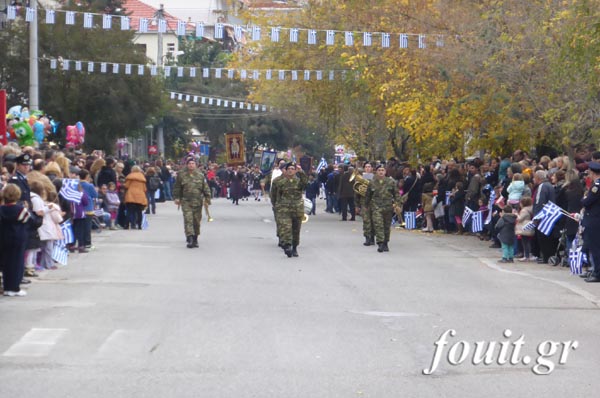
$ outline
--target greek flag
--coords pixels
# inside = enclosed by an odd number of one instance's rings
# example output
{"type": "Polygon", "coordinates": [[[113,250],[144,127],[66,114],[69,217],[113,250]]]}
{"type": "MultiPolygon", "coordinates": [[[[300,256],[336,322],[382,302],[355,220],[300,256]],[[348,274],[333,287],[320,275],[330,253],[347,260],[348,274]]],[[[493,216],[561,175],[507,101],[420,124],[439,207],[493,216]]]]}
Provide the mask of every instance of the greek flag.
{"type": "Polygon", "coordinates": [[[62,179],[62,186],[59,192],[60,195],[62,195],[64,199],[79,204],[81,201],[83,193],[78,191],[79,180],[75,179],[62,179]]]}
{"type": "Polygon", "coordinates": [[[196,37],[200,38],[204,36],[204,27],[203,23],[197,23],[196,26],[196,37]]]}
{"type": "Polygon", "coordinates": [[[141,227],[142,225],[142,230],[145,230],[149,228],[149,224],[145,212],[143,212],[142,215],[142,222],[141,227]]]}
{"type": "Polygon", "coordinates": [[[89,73],[95,72],[94,71],[94,62],[88,62],[88,67],[87,69],[89,73]]]}
{"type": "Polygon", "coordinates": [[[308,44],[311,45],[315,45],[317,40],[317,34],[316,30],[312,29],[310,30],[308,30],[308,44]]]}
{"type": "Polygon", "coordinates": [[[55,59],[51,59],[50,64],[50,68],[53,69],[57,69],[57,60],[55,59]]]}
{"type": "Polygon", "coordinates": [[[167,21],[164,19],[159,19],[158,22],[158,32],[161,33],[166,33],[167,29],[167,21]]]}
{"type": "Polygon", "coordinates": [[[171,66],[165,66],[164,71],[164,73],[165,77],[170,77],[171,71],[171,66]]]}
{"type": "Polygon", "coordinates": [[[382,33],[381,38],[381,46],[384,48],[389,48],[390,46],[390,34],[388,33],[382,33]]]}
{"type": "Polygon", "coordinates": [[[34,8],[27,7],[26,10],[26,22],[31,22],[35,19],[36,13],[36,9],[34,8]]]}
{"type": "Polygon", "coordinates": [[[295,43],[299,42],[298,41],[298,35],[299,31],[298,28],[291,28],[290,30],[290,34],[289,41],[295,43]]]}
{"type": "Polygon", "coordinates": [[[485,222],[486,225],[490,223],[492,218],[492,216],[493,206],[496,199],[496,194],[494,190],[492,190],[490,196],[488,204],[488,213],[485,222]]]}
{"type": "Polygon", "coordinates": [[[215,78],[221,79],[222,77],[222,68],[216,68],[215,71],[215,78]]]}
{"type": "Polygon", "coordinates": [[[209,68],[203,68],[203,78],[209,78],[210,70],[209,68]]]}
{"type": "Polygon", "coordinates": [[[326,45],[334,45],[335,39],[335,31],[331,30],[327,30],[326,35],[326,45]]]}
{"type": "Polygon", "coordinates": [[[523,227],[523,231],[528,231],[535,230],[536,226],[536,224],[532,221],[530,221],[523,227]]]}
{"type": "Polygon", "coordinates": [[[272,78],[272,70],[268,69],[266,72],[265,76],[266,80],[271,80],[272,78]]]}
{"type": "Polygon", "coordinates": [[[252,40],[255,41],[259,41],[261,38],[261,27],[257,26],[253,26],[252,29],[252,40]]]}
{"type": "Polygon", "coordinates": [[[150,72],[152,76],[156,76],[158,74],[158,70],[156,65],[152,65],[150,68],[150,72]]]}
{"type": "Polygon", "coordinates": [[[475,233],[483,231],[483,211],[478,211],[473,213],[472,218],[472,232],[475,233]]]}
{"type": "Polygon", "coordinates": [[[55,24],[55,10],[46,10],[46,24],[55,24]]]}
{"type": "Polygon", "coordinates": [[[87,13],[84,13],[84,20],[83,27],[88,29],[91,28],[92,28],[93,22],[93,14],[89,13],[85,12],[87,13]]]}
{"type": "Polygon", "coordinates": [[[331,70],[329,72],[329,80],[331,81],[335,79],[335,71],[331,70]]]}
{"type": "Polygon", "coordinates": [[[572,275],[581,275],[582,273],[583,257],[584,255],[580,246],[575,249],[569,249],[569,259],[570,271],[572,275]]]}
{"type": "Polygon", "coordinates": [[[298,80],[298,71],[296,70],[292,70],[292,80],[298,80]]]}
{"type": "Polygon", "coordinates": [[[104,14],[103,17],[103,29],[104,29],[108,30],[112,28],[112,16],[107,14],[104,14]]]}
{"type": "Polygon", "coordinates": [[[364,32],[363,35],[363,46],[371,46],[372,44],[372,34],[369,32],[364,32]]]}
{"type": "Polygon", "coordinates": [[[443,35],[439,35],[437,36],[436,45],[438,47],[444,47],[444,37],[443,35]]]}
{"type": "Polygon", "coordinates": [[[416,212],[404,212],[405,228],[405,229],[410,230],[415,229],[417,228],[416,223],[416,212]]]}
{"type": "Polygon", "coordinates": [[[327,161],[322,157],[316,169],[316,173],[319,173],[322,169],[327,167],[328,165],[327,161]]]}
{"type": "Polygon", "coordinates": [[[243,31],[242,26],[238,25],[235,25],[234,28],[234,36],[237,41],[239,41],[242,39],[243,31]]]}
{"type": "Polygon", "coordinates": [[[418,37],[418,48],[420,49],[424,49],[426,48],[426,44],[425,40],[426,36],[422,34],[421,33],[418,37]]]}
{"type": "Polygon", "coordinates": [[[148,33],[148,19],[146,18],[140,18],[139,21],[139,27],[138,29],[139,33],[148,33]]]}
{"type": "Polygon", "coordinates": [[[69,71],[70,65],[70,60],[66,59],[64,59],[63,62],[63,70],[67,71],[68,69],[69,71]]]}
{"type": "Polygon", "coordinates": [[[16,18],[16,13],[17,9],[16,6],[8,6],[7,9],[7,20],[15,20],[16,18]]]}
{"type": "Polygon", "coordinates": [[[74,242],[75,241],[74,236],[72,225],[70,220],[66,220],[61,224],[60,225],[61,232],[64,239],[60,241],[66,243],[64,244],[69,244],[74,242]]]}
{"type": "Polygon", "coordinates": [[[541,221],[537,227],[539,231],[548,236],[550,235],[555,224],[562,215],[562,210],[559,206],[552,202],[547,202],[541,212],[540,212],[532,219],[541,221]]]}
{"type": "Polygon", "coordinates": [[[445,200],[445,205],[450,205],[450,202],[452,191],[446,191],[445,200]]]}
{"type": "Polygon", "coordinates": [[[52,256],[51,254],[52,259],[58,263],[63,265],[67,265],[68,259],[68,255],[69,253],[63,240],[54,241],[53,245],[52,256]]]}
{"type": "Polygon", "coordinates": [[[130,74],[131,74],[132,69],[132,65],[130,64],[126,64],[125,67],[125,74],[129,75],[130,74]]]}
{"type": "Polygon", "coordinates": [[[462,225],[465,226],[471,217],[471,216],[473,213],[473,212],[469,207],[465,207],[465,209],[462,218],[462,225]]]}
{"type": "Polygon", "coordinates": [[[305,80],[310,80],[310,70],[305,70],[304,73],[304,80],[307,81],[305,80]]]}
{"type": "Polygon", "coordinates": [[[234,78],[235,70],[233,69],[228,69],[227,74],[227,75],[229,79],[233,79],[234,78]]]}
{"type": "Polygon", "coordinates": [[[399,44],[400,48],[408,48],[408,35],[406,34],[400,34],[399,39],[399,44]]]}
{"type": "Polygon", "coordinates": [[[240,72],[240,79],[244,80],[245,79],[247,78],[247,71],[244,69],[243,68],[240,72]]]}
{"type": "Polygon", "coordinates": [[[144,65],[138,65],[138,75],[144,75],[144,65]]]}
{"type": "Polygon", "coordinates": [[[121,25],[121,30],[130,30],[130,18],[126,16],[122,16],[120,17],[121,25]]]}
{"type": "Polygon", "coordinates": [[[113,74],[118,74],[119,72],[119,64],[113,64],[113,74]]]}
{"type": "Polygon", "coordinates": [[[80,61],[75,61],[75,70],[80,71],[82,70],[82,62],[80,61]]]}
{"type": "Polygon", "coordinates": [[[177,76],[179,77],[183,77],[184,75],[184,68],[182,67],[177,67],[177,76]]]}
{"type": "Polygon", "coordinates": [[[106,73],[107,71],[107,63],[103,62],[102,64],[101,62],[101,73],[106,73]]]}
{"type": "Polygon", "coordinates": [[[186,23],[183,21],[178,21],[177,24],[177,35],[180,36],[185,36],[186,32],[186,23]]]}
{"type": "Polygon", "coordinates": [[[67,25],[74,25],[75,23],[75,12],[73,11],[68,11],[66,12],[65,23],[67,25]]]}
{"type": "Polygon", "coordinates": [[[254,70],[252,74],[252,79],[257,80],[259,79],[260,75],[259,71],[258,70],[254,70]]]}
{"type": "Polygon", "coordinates": [[[347,32],[349,31],[345,32],[345,45],[348,46],[353,46],[354,44],[354,39],[353,32],[347,32]]]}
{"type": "Polygon", "coordinates": [[[321,70],[317,70],[319,71],[316,71],[316,79],[318,80],[322,80],[323,78],[323,72],[321,70]]]}
{"type": "Polygon", "coordinates": [[[280,28],[278,27],[272,27],[271,30],[271,41],[274,42],[279,42],[280,38],[280,28]]]}

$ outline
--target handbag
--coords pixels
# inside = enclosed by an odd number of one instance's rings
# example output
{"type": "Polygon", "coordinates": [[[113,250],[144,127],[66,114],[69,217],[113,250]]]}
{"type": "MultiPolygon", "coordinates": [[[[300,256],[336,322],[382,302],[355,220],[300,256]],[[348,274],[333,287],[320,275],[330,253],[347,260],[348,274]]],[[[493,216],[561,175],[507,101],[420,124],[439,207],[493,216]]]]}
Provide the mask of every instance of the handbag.
{"type": "Polygon", "coordinates": [[[405,203],[408,199],[408,196],[412,190],[415,186],[419,178],[417,177],[413,183],[410,189],[398,199],[398,206],[403,207],[405,203]]]}

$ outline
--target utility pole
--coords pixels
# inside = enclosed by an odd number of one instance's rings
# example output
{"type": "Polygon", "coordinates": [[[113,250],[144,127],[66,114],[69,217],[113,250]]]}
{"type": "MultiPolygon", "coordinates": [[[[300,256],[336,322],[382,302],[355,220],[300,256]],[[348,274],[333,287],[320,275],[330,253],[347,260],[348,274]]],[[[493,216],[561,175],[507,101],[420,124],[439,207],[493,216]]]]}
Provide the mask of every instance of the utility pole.
{"type": "Polygon", "coordinates": [[[39,110],[39,81],[38,58],[38,28],[37,15],[38,9],[37,4],[37,0],[30,0],[30,7],[35,10],[35,16],[29,25],[29,37],[30,39],[29,56],[29,107],[30,111],[39,110]]]}
{"type": "MultiPolygon", "coordinates": [[[[163,35],[160,29],[160,20],[164,19],[164,5],[160,4],[159,8],[156,14],[157,22],[157,29],[158,33],[157,36],[158,40],[157,47],[158,47],[157,54],[157,65],[159,70],[161,70],[163,66],[163,35]]],[[[159,156],[164,156],[165,151],[164,142],[163,121],[162,117],[158,122],[157,131],[157,141],[159,156]]]]}

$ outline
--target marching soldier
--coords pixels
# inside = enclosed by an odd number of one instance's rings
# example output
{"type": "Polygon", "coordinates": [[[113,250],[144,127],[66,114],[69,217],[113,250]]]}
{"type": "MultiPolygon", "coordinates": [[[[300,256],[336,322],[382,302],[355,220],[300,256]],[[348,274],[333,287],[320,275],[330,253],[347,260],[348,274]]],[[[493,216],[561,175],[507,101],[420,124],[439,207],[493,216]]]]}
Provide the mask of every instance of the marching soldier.
{"type": "Polygon", "coordinates": [[[200,233],[200,224],[202,217],[203,204],[211,205],[211,193],[206,178],[198,169],[194,158],[188,158],[186,162],[186,169],[179,172],[176,179],[173,189],[173,194],[174,202],[177,206],[181,205],[184,222],[184,227],[188,248],[198,247],[198,236],[200,233]]]}
{"type": "Polygon", "coordinates": [[[275,204],[277,193],[277,186],[276,182],[283,176],[283,171],[286,164],[282,158],[269,174],[266,178],[268,181],[267,187],[268,185],[270,187],[269,191],[269,195],[271,200],[272,208],[276,225],[276,234],[278,238],[278,246],[283,247],[282,245],[280,231],[280,225],[278,221],[276,208],[275,204]]]}
{"type": "Polygon", "coordinates": [[[384,164],[379,164],[376,169],[376,174],[368,186],[366,202],[367,208],[371,211],[373,226],[379,253],[389,251],[388,245],[390,234],[391,223],[394,211],[398,201],[398,191],[395,180],[390,177],[386,177],[386,170],[384,164]]]}
{"type": "Polygon", "coordinates": [[[593,273],[584,281],[588,282],[600,282],[600,163],[594,162],[589,162],[589,174],[592,180],[592,184],[588,192],[582,200],[582,204],[584,208],[584,215],[581,224],[584,228],[583,237],[584,245],[588,250],[588,257],[593,268],[593,273]]]}
{"type": "MultiPolygon", "coordinates": [[[[362,195],[356,188],[355,190],[356,206],[362,218],[363,224],[363,234],[365,238],[363,245],[370,246],[375,244],[374,229],[373,230],[372,214],[369,207],[367,207],[366,202],[366,196],[362,195]]],[[[372,165],[368,161],[363,166],[362,178],[368,182],[370,182],[373,178],[373,169],[372,165]]],[[[357,184],[356,180],[354,184],[357,184]]]]}
{"type": "Polygon", "coordinates": [[[304,216],[304,207],[302,194],[308,183],[308,178],[301,168],[292,162],[286,164],[283,175],[272,183],[271,199],[275,209],[282,249],[288,257],[298,257],[297,246],[299,245],[301,224],[304,216]]]}

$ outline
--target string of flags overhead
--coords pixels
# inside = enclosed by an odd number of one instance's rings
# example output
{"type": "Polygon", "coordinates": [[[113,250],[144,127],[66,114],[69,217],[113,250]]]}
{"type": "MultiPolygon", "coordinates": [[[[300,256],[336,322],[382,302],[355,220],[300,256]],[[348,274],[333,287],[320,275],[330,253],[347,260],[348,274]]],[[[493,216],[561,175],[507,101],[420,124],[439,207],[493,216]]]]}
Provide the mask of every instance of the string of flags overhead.
{"type": "MultiPolygon", "coordinates": [[[[102,29],[108,30],[118,25],[121,30],[132,30],[133,25],[137,27],[137,33],[147,33],[155,27],[157,32],[162,33],[173,32],[178,36],[194,35],[198,38],[206,37],[207,30],[212,30],[214,39],[224,39],[231,29],[234,38],[239,41],[243,38],[248,38],[253,41],[269,40],[273,42],[281,42],[287,38],[290,43],[297,43],[304,42],[310,45],[317,45],[323,43],[328,46],[334,46],[338,41],[347,46],[353,46],[361,40],[363,47],[374,47],[378,42],[380,48],[390,48],[397,43],[398,48],[405,49],[414,46],[420,49],[435,47],[439,48],[444,47],[449,36],[440,34],[404,33],[398,33],[338,30],[273,26],[265,27],[254,25],[231,25],[223,23],[217,23],[213,25],[206,25],[201,22],[192,23],[172,18],[137,18],[134,24],[130,16],[103,14],[65,10],[45,9],[45,24],[57,24],[57,13],[64,13],[65,25],[74,25],[81,22],[84,28],[90,29],[101,26],[95,24],[95,20],[102,21],[102,29]]],[[[12,5],[7,7],[7,20],[16,20],[18,13],[18,6],[12,5]]],[[[26,7],[25,20],[30,22],[37,18],[38,9],[26,7]]]]}
{"type": "Polygon", "coordinates": [[[79,72],[98,73],[96,72],[118,74],[122,71],[127,75],[135,74],[142,76],[149,72],[152,77],[162,74],[166,77],[189,77],[193,78],[200,77],[206,79],[210,78],[221,79],[257,80],[262,79],[266,80],[319,81],[333,81],[338,79],[345,80],[349,74],[354,74],[355,79],[359,77],[359,72],[346,70],[322,70],[256,69],[212,68],[169,66],[159,67],[155,65],[133,64],[98,61],[71,60],[60,57],[58,58],[46,58],[50,63],[50,69],[68,71],[74,70],[79,72]]]}
{"type": "Polygon", "coordinates": [[[193,95],[175,92],[170,92],[170,98],[181,101],[193,102],[198,104],[222,107],[234,109],[247,110],[259,112],[272,112],[276,109],[263,104],[258,104],[246,101],[242,101],[230,99],[197,95],[193,95]]]}

